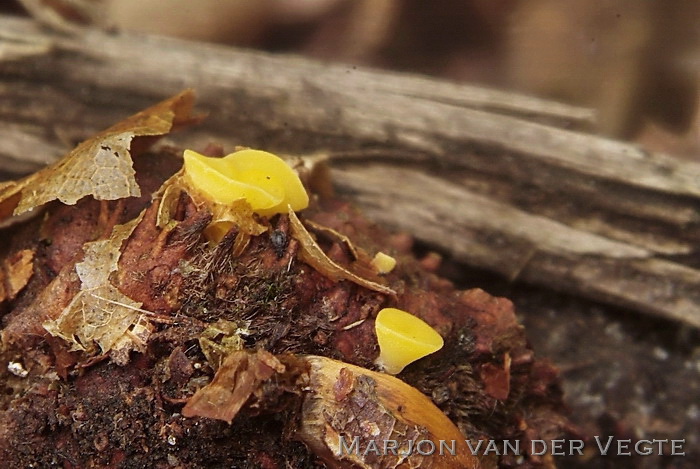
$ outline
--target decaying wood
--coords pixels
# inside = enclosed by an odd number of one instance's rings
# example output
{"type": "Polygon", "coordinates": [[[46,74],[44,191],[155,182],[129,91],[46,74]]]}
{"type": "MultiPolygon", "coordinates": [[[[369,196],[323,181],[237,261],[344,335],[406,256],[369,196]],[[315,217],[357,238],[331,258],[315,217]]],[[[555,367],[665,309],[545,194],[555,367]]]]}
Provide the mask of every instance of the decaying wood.
{"type": "Polygon", "coordinates": [[[338,190],[350,195],[378,221],[409,231],[421,240],[450,253],[463,262],[554,288],[700,326],[700,271],[697,267],[700,221],[700,165],[580,132],[591,125],[593,115],[588,111],[516,95],[410,76],[357,69],[350,66],[325,64],[294,57],[280,57],[170,39],[89,31],[79,37],[51,34],[24,20],[0,17],[0,169],[9,174],[23,172],[70,149],[75,142],[135,111],[189,86],[198,90],[198,108],[211,113],[203,126],[182,136],[178,143],[199,147],[210,141],[258,147],[288,153],[325,153],[330,155],[338,190]]]}

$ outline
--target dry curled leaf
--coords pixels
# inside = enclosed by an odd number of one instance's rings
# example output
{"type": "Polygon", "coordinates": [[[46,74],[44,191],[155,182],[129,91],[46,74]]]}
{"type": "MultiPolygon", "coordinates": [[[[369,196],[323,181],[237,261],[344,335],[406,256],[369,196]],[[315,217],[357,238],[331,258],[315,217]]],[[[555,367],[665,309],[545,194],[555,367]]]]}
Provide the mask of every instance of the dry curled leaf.
{"type": "Polygon", "coordinates": [[[27,284],[33,273],[33,269],[34,251],[30,249],[23,249],[10,256],[0,264],[0,303],[8,299],[13,299],[27,284]]]}
{"type": "Polygon", "coordinates": [[[388,287],[361,277],[353,273],[336,263],[327,256],[309,233],[291,208],[288,212],[293,235],[300,243],[300,258],[305,262],[313,267],[327,277],[335,281],[347,280],[374,291],[390,295],[396,295],[395,291],[388,287]]]}
{"type": "Polygon", "coordinates": [[[211,383],[200,389],[191,397],[182,411],[182,415],[186,417],[207,417],[226,421],[230,423],[247,401],[262,384],[276,374],[283,373],[286,368],[277,358],[268,352],[261,350],[253,353],[241,350],[232,352],[223,362],[216,373],[211,383]]]}
{"type": "Polygon", "coordinates": [[[0,184],[0,220],[26,212],[53,200],[59,200],[66,204],[73,205],[81,198],[90,195],[99,200],[113,200],[140,195],[140,190],[136,182],[131,156],[129,150],[134,137],[165,135],[175,127],[197,120],[190,115],[194,97],[192,90],[185,90],[177,95],[159,103],[124,120],[78,145],[74,150],[55,163],[18,181],[11,181],[0,184]]]}
{"type": "Polygon", "coordinates": [[[308,219],[306,222],[310,229],[318,233],[322,233],[326,236],[344,245],[351,254],[353,261],[359,260],[361,254],[348,237],[341,233],[333,229],[314,222],[308,219]]]}
{"type": "Polygon", "coordinates": [[[143,214],[129,222],[115,227],[109,239],[91,242],[84,245],[84,260],[74,266],[81,283],[81,289],[57,318],[44,323],[44,328],[52,335],[63,339],[71,344],[71,350],[81,350],[93,355],[98,345],[103,354],[109,353],[117,363],[124,364],[128,361],[128,351],[142,350],[151,331],[151,325],[144,316],[147,312],[140,309],[141,304],[131,299],[110,283],[110,275],[117,270],[123,241],[128,238],[142,219],[143,214]]]}

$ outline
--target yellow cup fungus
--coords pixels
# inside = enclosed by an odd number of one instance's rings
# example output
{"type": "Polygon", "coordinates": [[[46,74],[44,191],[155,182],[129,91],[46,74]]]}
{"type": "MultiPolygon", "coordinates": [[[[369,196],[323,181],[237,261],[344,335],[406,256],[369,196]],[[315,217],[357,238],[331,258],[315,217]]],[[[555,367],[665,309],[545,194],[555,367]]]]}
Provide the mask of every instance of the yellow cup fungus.
{"type": "Polygon", "coordinates": [[[376,269],[379,274],[386,274],[391,272],[395,268],[396,264],[396,259],[382,252],[378,252],[374,257],[371,262],[372,266],[376,269]]]}
{"type": "Polygon", "coordinates": [[[287,213],[289,205],[295,211],[302,210],[308,206],[309,198],[296,172],[280,158],[270,153],[258,150],[244,149],[230,154],[222,158],[207,157],[191,150],[185,150],[184,155],[185,174],[197,189],[201,191],[217,203],[228,204],[238,200],[245,199],[255,213],[265,216],[270,216],[280,213],[287,213]]]}
{"type": "Polygon", "coordinates": [[[399,309],[393,308],[385,308],[378,312],[375,322],[375,329],[380,349],[380,354],[376,362],[384,371],[390,374],[398,374],[409,364],[441,349],[444,344],[443,339],[437,331],[418,317],[399,309]]]}

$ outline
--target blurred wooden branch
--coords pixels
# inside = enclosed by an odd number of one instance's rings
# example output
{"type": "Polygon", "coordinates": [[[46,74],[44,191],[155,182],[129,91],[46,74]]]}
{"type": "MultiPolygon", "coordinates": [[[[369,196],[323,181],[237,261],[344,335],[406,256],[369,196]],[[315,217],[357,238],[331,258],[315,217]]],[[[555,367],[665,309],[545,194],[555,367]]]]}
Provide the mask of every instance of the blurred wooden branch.
{"type": "Polygon", "coordinates": [[[0,171],[17,174],[57,157],[79,139],[188,86],[198,90],[198,108],[211,113],[205,124],[178,137],[178,143],[199,147],[212,140],[228,145],[250,145],[287,153],[329,153],[338,190],[350,196],[375,220],[406,231],[465,263],[498,272],[506,276],[646,312],[700,327],[700,165],[580,132],[592,125],[591,111],[499,91],[443,82],[433,79],[316,62],[297,57],[284,57],[170,39],[89,31],[79,36],[50,34],[24,19],[0,18],[0,171]]]}

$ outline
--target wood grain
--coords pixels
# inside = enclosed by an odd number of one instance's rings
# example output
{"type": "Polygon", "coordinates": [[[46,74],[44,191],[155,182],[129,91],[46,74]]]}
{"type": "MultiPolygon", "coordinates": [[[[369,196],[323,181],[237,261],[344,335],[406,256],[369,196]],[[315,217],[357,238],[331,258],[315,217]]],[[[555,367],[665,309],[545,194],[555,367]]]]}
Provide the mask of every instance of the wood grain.
{"type": "Polygon", "coordinates": [[[228,146],[244,145],[297,154],[323,154],[329,157],[338,191],[356,201],[374,220],[408,232],[465,263],[497,272],[511,279],[519,279],[700,327],[700,164],[648,151],[633,145],[592,135],[595,116],[587,110],[504,92],[413,76],[170,39],[87,30],[78,36],[50,33],[25,20],[0,16],[0,168],[6,176],[20,174],[52,160],[69,150],[76,142],[130,114],[189,86],[198,92],[198,108],[211,114],[203,125],[176,137],[175,143],[200,148],[212,140],[228,146]]]}

